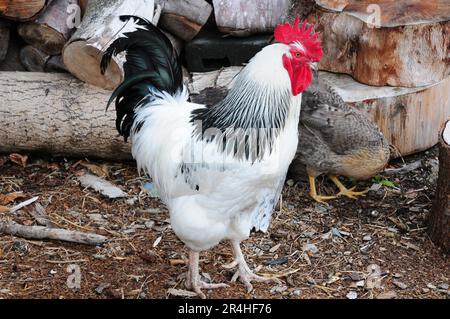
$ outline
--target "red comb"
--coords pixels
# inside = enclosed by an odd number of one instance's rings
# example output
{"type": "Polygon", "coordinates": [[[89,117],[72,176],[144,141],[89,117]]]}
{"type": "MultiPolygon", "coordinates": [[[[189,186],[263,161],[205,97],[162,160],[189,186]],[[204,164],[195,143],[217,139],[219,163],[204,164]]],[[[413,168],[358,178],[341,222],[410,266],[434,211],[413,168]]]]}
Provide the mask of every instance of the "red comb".
{"type": "Polygon", "coordinates": [[[288,45],[293,43],[297,41],[301,43],[305,48],[309,56],[315,60],[319,61],[323,54],[322,48],[319,40],[318,39],[319,32],[314,32],[313,29],[314,25],[308,24],[306,20],[300,24],[299,18],[297,16],[292,27],[289,23],[282,24],[276,27],[274,32],[274,36],[277,41],[288,45]]]}

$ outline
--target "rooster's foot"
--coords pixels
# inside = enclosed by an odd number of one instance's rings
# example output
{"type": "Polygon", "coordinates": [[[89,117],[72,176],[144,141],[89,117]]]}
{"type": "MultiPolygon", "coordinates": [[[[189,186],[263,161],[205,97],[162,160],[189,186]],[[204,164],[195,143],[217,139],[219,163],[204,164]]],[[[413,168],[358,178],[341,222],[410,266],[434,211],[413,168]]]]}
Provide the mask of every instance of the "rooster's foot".
{"type": "Polygon", "coordinates": [[[222,267],[229,269],[238,266],[238,269],[232,277],[231,282],[236,282],[238,278],[247,288],[247,292],[250,293],[253,289],[252,281],[257,282],[264,282],[275,281],[279,282],[279,280],[275,278],[271,278],[259,276],[253,273],[246,262],[241,249],[238,241],[232,241],[232,246],[235,260],[231,263],[222,267]]]}
{"type": "Polygon", "coordinates": [[[198,264],[199,262],[199,253],[194,251],[189,251],[189,268],[186,277],[185,285],[187,289],[194,291],[200,298],[204,299],[206,298],[205,294],[200,289],[209,289],[226,288],[230,286],[223,283],[212,284],[214,283],[207,283],[201,280],[200,277],[198,264]]]}

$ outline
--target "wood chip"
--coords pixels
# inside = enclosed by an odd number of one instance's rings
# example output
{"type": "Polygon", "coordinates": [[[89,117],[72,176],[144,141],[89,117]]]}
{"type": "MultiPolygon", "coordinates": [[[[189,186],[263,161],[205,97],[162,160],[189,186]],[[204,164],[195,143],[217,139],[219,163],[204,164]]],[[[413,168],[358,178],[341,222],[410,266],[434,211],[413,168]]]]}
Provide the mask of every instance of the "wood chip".
{"type": "Polygon", "coordinates": [[[9,159],[13,162],[25,168],[27,164],[28,156],[24,155],[16,154],[18,153],[14,153],[9,155],[9,159]]]}
{"type": "Polygon", "coordinates": [[[15,206],[10,209],[10,213],[12,213],[17,211],[33,203],[39,199],[39,196],[36,196],[15,206]]]}
{"type": "Polygon", "coordinates": [[[103,179],[91,174],[86,174],[77,178],[84,187],[88,187],[93,189],[97,191],[103,195],[111,199],[126,197],[128,195],[119,188],[111,183],[103,179]]]}
{"type": "Polygon", "coordinates": [[[180,289],[177,289],[171,288],[167,291],[169,295],[180,297],[195,297],[198,295],[194,292],[180,289]]]}
{"type": "Polygon", "coordinates": [[[378,299],[393,299],[397,298],[397,293],[394,291],[389,291],[381,293],[375,298],[378,299]]]}

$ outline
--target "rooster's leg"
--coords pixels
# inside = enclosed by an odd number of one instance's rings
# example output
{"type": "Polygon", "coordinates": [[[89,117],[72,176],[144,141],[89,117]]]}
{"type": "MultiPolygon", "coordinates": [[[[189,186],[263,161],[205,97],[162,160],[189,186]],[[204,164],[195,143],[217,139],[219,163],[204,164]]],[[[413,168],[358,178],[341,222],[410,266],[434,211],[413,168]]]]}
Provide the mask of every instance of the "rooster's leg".
{"type": "Polygon", "coordinates": [[[189,252],[189,261],[188,270],[186,278],[186,287],[194,291],[200,298],[204,299],[206,298],[205,294],[200,289],[208,289],[225,288],[230,286],[224,283],[214,284],[210,284],[202,281],[199,274],[199,253],[191,250],[189,252]]]}
{"type": "Polygon", "coordinates": [[[249,294],[253,290],[252,281],[261,282],[266,282],[271,281],[277,279],[272,278],[262,277],[255,274],[251,271],[248,265],[245,260],[244,256],[240,247],[239,241],[231,241],[234,256],[234,260],[231,264],[224,266],[227,268],[232,268],[238,265],[238,269],[232,278],[230,282],[235,282],[239,278],[241,282],[245,285],[249,294]]]}
{"type": "Polygon", "coordinates": [[[327,203],[324,201],[336,198],[335,196],[322,196],[317,194],[315,182],[315,177],[309,175],[310,192],[310,196],[317,202],[322,203],[327,203]]]}
{"type": "Polygon", "coordinates": [[[352,187],[353,188],[348,189],[341,183],[337,176],[331,175],[330,178],[336,185],[339,189],[340,191],[337,195],[337,196],[341,196],[341,195],[354,199],[356,199],[357,196],[362,196],[368,192],[368,190],[360,191],[362,192],[356,192],[352,190],[354,190],[356,186],[352,187]]]}

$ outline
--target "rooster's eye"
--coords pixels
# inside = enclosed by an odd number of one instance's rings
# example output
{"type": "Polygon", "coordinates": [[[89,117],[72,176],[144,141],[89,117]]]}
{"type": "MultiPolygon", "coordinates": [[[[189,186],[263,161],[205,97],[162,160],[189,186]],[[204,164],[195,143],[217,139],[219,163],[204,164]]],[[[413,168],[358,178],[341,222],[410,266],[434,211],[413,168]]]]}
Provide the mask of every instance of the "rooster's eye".
{"type": "Polygon", "coordinates": [[[300,53],[298,52],[296,52],[295,55],[295,57],[298,57],[296,58],[300,57],[300,53]]]}

